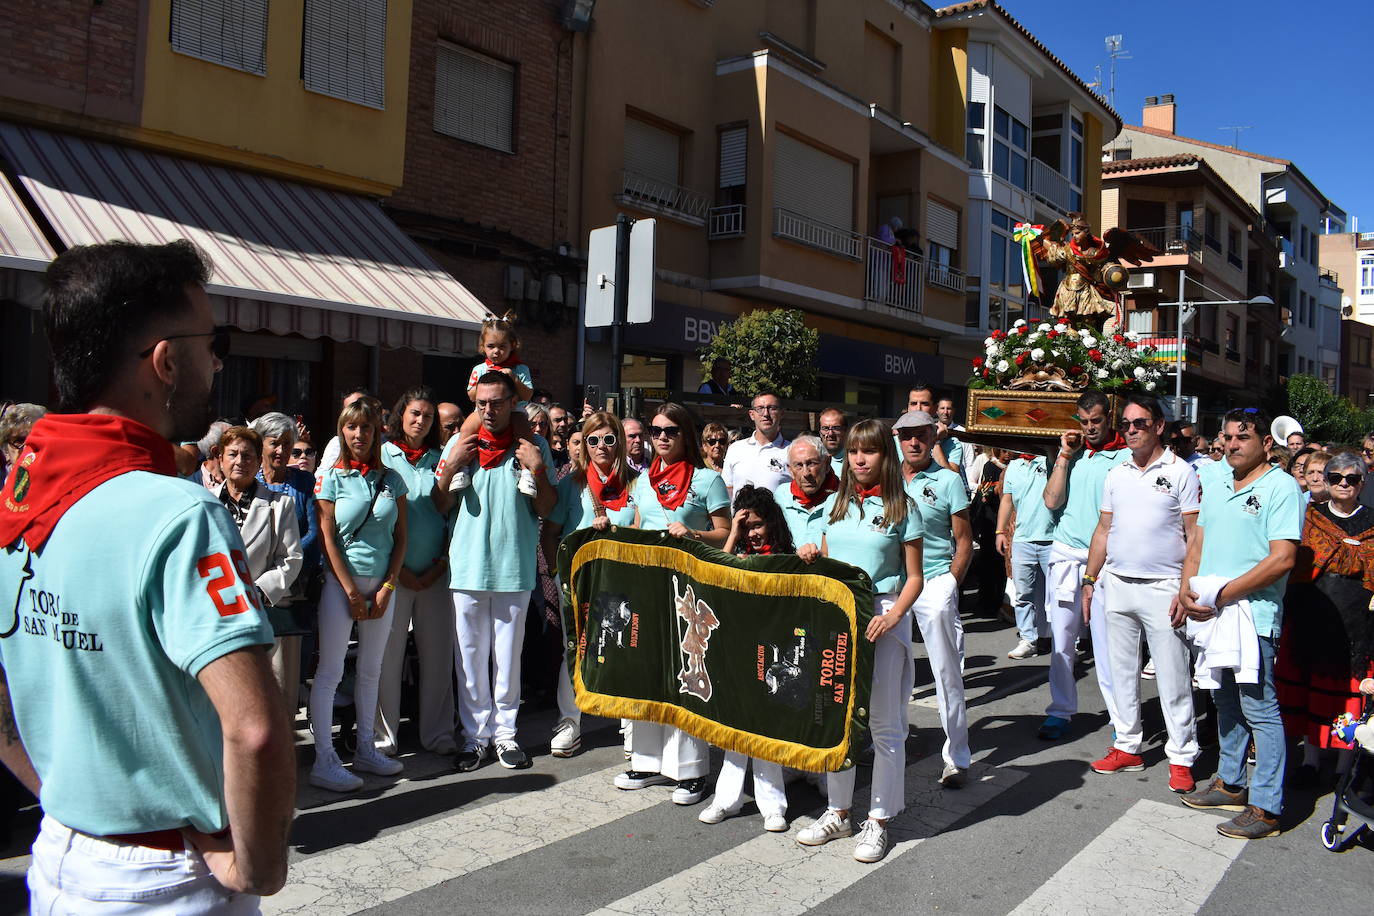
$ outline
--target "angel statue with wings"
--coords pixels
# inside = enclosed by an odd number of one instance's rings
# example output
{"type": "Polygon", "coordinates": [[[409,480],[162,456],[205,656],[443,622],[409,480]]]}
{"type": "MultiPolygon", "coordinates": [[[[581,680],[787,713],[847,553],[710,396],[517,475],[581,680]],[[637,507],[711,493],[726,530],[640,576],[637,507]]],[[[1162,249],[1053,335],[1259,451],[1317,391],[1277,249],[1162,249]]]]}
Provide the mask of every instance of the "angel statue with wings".
{"type": "Polygon", "coordinates": [[[1101,239],[1093,235],[1091,225],[1082,213],[1070,213],[1068,224],[1059,219],[1048,227],[1023,223],[1014,226],[1013,239],[1022,244],[1022,259],[1029,292],[1041,297],[1041,283],[1037,269],[1040,262],[1060,269],[1065,273],[1055,293],[1050,311],[1053,316],[1070,322],[1085,317],[1100,329],[1108,322],[1120,327],[1124,320],[1118,294],[1126,286],[1129,273],[1121,261],[1137,266],[1152,259],[1159,251],[1126,230],[1115,228],[1107,231],[1101,239]]]}

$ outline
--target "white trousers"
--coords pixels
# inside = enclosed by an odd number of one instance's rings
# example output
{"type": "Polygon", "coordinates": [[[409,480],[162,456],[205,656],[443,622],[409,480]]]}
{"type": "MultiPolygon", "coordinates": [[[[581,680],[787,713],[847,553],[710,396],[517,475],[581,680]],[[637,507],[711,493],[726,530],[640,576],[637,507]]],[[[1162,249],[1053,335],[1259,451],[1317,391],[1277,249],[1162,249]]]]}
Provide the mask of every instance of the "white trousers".
{"type": "Polygon", "coordinates": [[[457,637],[458,714],[466,739],[486,744],[496,741],[514,740],[521,695],[521,652],[530,591],[504,592],[453,590],[452,595],[457,637]]]}
{"type": "MultiPolygon", "coordinates": [[[[1051,547],[1046,602],[1053,644],[1049,679],[1051,699],[1046,714],[1067,720],[1078,711],[1077,686],[1074,671],[1076,660],[1075,643],[1082,631],[1081,586],[1088,551],[1069,547],[1056,541],[1051,547]]],[[[1107,711],[1114,722],[1117,717],[1111,675],[1108,623],[1102,604],[1101,589],[1095,589],[1090,618],[1090,631],[1095,661],[1094,669],[1107,711]]]]}
{"type": "Polygon", "coordinates": [[[752,762],[754,798],[761,815],[785,814],[787,803],[783,769],[779,764],[754,758],[732,751],[727,751],[716,783],[713,804],[733,813],[742,807],[746,772],[752,762]]]}
{"type": "MultiPolygon", "coordinates": [[[[318,661],[309,701],[311,728],[317,750],[330,747],[335,695],[343,675],[350,636],[356,623],[358,631],[358,648],[355,660],[355,682],[353,697],[356,712],[357,742],[360,747],[374,740],[374,717],[361,714],[361,710],[375,710],[383,655],[389,636],[395,596],[389,601],[385,614],[378,619],[356,621],[350,616],[347,598],[339,582],[331,573],[327,572],[318,610],[318,661]]],[[[381,577],[355,577],[353,582],[364,595],[372,596],[380,586],[381,577]]]]}
{"type": "Polygon", "coordinates": [[[259,896],[228,892],[211,873],[200,854],[193,851],[168,851],[117,843],[76,832],[46,814],[32,848],[33,855],[27,877],[31,913],[58,916],[90,916],[94,914],[138,914],[180,916],[195,914],[246,916],[259,913],[259,896]]]}
{"type": "Polygon", "coordinates": [[[947,738],[941,751],[944,763],[967,769],[971,761],[962,669],[964,661],[964,632],[958,609],[959,591],[958,584],[951,572],[928,578],[913,610],[933,675],[940,719],[947,738]]]}
{"type": "Polygon", "coordinates": [[[1144,740],[1140,701],[1141,637],[1143,633],[1155,664],[1157,689],[1167,731],[1166,753],[1171,764],[1191,766],[1199,754],[1192,691],[1191,657],[1184,628],[1174,628],[1169,619],[1170,602],[1178,593],[1180,580],[1128,578],[1109,573],[1102,578],[1104,613],[1109,618],[1110,662],[1116,705],[1113,725],[1116,731],[1115,748],[1138,755],[1144,740]]]}
{"type": "Polygon", "coordinates": [[[630,769],[635,771],[661,774],[671,780],[682,781],[706,776],[709,771],[709,743],[670,726],[644,721],[634,721],[631,736],[631,754],[630,769]]]}
{"type": "Polygon", "coordinates": [[[419,665],[419,735],[422,746],[428,750],[451,746],[454,740],[455,706],[453,683],[455,634],[450,591],[444,584],[438,583],[421,592],[398,586],[392,600],[392,623],[381,671],[380,696],[377,735],[380,745],[392,751],[398,748],[402,670],[409,628],[413,625],[419,665]]]}
{"type": "Polygon", "coordinates": [[[557,687],[557,703],[561,718],[570,719],[580,727],[581,711],[577,705],[566,654],[561,659],[557,687]]]}
{"type": "MultiPolygon", "coordinates": [[[[870,697],[870,729],[874,750],[869,817],[885,820],[901,812],[904,806],[905,744],[908,732],[907,708],[914,676],[909,643],[910,628],[903,622],[880,638],[874,648],[873,679],[870,697]]],[[[828,808],[838,811],[851,809],[857,769],[851,768],[827,775],[828,808]]],[[[875,596],[875,614],[888,613],[895,601],[895,595],[875,596]]]]}

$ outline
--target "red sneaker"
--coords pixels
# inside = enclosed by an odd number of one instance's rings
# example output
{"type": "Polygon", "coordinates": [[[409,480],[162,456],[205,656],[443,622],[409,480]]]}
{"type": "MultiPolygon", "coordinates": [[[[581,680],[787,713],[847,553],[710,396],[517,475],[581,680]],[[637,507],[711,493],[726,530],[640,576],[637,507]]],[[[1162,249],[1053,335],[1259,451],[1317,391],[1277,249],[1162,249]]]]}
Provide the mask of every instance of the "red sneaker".
{"type": "Polygon", "coordinates": [[[1095,772],[1102,774],[1108,774],[1122,772],[1140,771],[1144,769],[1143,759],[1138,755],[1127,753],[1113,747],[1107,753],[1105,757],[1091,764],[1091,769],[1095,772]]]}
{"type": "Polygon", "coordinates": [[[1171,791],[1180,794],[1185,794],[1195,791],[1196,783],[1191,768],[1187,766],[1169,764],[1169,787],[1171,791]]]}

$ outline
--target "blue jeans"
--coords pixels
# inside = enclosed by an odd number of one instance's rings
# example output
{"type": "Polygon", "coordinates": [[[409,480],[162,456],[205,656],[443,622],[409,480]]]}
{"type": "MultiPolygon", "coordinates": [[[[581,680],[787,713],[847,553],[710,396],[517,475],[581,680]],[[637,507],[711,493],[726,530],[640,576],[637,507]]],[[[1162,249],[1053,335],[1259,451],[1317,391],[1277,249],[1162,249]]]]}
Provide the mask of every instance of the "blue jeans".
{"type": "Polygon", "coordinates": [[[1048,636],[1049,632],[1045,604],[1045,595],[1051,542],[1014,541],[1012,545],[1011,567],[1016,598],[1014,608],[1016,625],[1021,638],[1033,644],[1039,636],[1048,636]]]}
{"type": "Polygon", "coordinates": [[[1220,747],[1218,776],[1230,785],[1249,786],[1249,802],[1273,814],[1279,814],[1282,808],[1286,747],[1274,681],[1275,640],[1261,635],[1259,639],[1260,655],[1259,684],[1237,684],[1231,671],[1223,672],[1221,686],[1212,693],[1217,710],[1220,747]],[[1249,777],[1246,761],[1248,746],[1252,736],[1256,747],[1256,760],[1253,777],[1249,777]]]}

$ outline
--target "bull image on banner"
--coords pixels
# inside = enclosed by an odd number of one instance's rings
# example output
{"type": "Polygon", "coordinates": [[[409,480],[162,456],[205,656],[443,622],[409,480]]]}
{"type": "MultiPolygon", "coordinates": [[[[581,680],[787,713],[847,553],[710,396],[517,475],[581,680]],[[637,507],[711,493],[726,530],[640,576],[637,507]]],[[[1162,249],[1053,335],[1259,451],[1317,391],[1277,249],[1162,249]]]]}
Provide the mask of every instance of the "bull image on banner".
{"type": "Polygon", "coordinates": [[[838,770],[850,762],[850,746],[866,732],[873,646],[864,636],[873,607],[869,577],[853,566],[824,558],[808,565],[794,556],[735,557],[699,542],[655,532],[622,528],[600,533],[588,527],[565,538],[559,550],[558,565],[564,592],[563,614],[568,664],[579,707],[586,713],[669,724],[720,747],[808,771],[838,770]]]}

